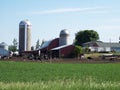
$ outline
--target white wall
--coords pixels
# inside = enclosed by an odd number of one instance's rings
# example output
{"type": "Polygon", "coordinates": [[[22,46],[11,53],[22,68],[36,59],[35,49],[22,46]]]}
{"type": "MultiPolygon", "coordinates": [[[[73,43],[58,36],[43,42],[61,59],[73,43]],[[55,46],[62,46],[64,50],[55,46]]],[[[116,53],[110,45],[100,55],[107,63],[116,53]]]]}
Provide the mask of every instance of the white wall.
{"type": "Polygon", "coordinates": [[[107,52],[111,51],[110,47],[89,47],[89,48],[92,52],[96,52],[94,51],[98,52],[102,52],[106,51],[107,52]]]}

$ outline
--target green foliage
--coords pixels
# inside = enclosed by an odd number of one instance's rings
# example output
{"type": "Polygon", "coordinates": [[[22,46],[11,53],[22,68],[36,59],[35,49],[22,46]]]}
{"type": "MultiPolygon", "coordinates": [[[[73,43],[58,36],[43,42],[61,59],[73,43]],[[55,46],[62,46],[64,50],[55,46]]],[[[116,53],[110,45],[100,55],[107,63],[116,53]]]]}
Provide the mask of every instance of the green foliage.
{"type": "Polygon", "coordinates": [[[17,49],[18,44],[17,39],[14,38],[13,41],[13,47],[14,45],[17,49]]]}
{"type": "Polygon", "coordinates": [[[44,63],[26,62],[12,62],[14,61],[9,62],[1,61],[0,64],[0,89],[3,90],[119,90],[120,88],[120,77],[119,79],[120,73],[120,69],[119,71],[120,65],[118,64],[60,64],[44,63]]]}
{"type": "Polygon", "coordinates": [[[46,42],[43,38],[41,45],[39,46],[41,46],[46,42]]]}
{"type": "Polygon", "coordinates": [[[37,50],[40,46],[40,43],[39,38],[36,43],[36,48],[37,50]]]}
{"type": "Polygon", "coordinates": [[[97,41],[99,38],[99,36],[97,32],[93,30],[83,30],[85,31],[81,31],[77,32],[76,36],[75,37],[75,45],[82,45],[84,43],[91,41],[97,41]]]}
{"type": "Polygon", "coordinates": [[[80,54],[83,54],[83,48],[80,46],[76,45],[74,49],[68,56],[69,58],[73,58],[78,57],[79,59],[80,54]]]}
{"type": "Polygon", "coordinates": [[[13,40],[13,44],[8,47],[9,51],[10,51],[14,52],[18,50],[17,49],[18,44],[17,39],[14,38],[13,40]]]}
{"type": "Polygon", "coordinates": [[[90,53],[91,51],[88,47],[84,47],[83,52],[86,53],[90,53]]]}
{"type": "Polygon", "coordinates": [[[81,46],[77,46],[76,44],[75,49],[75,50],[77,54],[81,54],[82,52],[82,47],[81,46]]]}
{"type": "Polygon", "coordinates": [[[83,53],[83,50],[81,46],[76,45],[74,50],[75,56],[79,57],[79,55],[83,53]]]}
{"type": "Polygon", "coordinates": [[[10,45],[8,48],[9,51],[15,52],[17,50],[16,46],[10,45]]]}

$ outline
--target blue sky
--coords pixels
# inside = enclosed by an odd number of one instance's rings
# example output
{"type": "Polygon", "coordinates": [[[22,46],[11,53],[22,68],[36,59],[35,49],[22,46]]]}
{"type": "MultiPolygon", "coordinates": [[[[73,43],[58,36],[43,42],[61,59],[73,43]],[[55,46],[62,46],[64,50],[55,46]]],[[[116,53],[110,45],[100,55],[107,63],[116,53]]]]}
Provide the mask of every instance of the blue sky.
{"type": "Polygon", "coordinates": [[[102,41],[109,42],[109,41],[114,42],[118,42],[120,34],[120,0],[0,0],[0,12],[1,10],[0,17],[0,32],[1,30],[0,37],[0,42],[5,42],[9,45],[12,44],[13,38],[17,38],[18,41],[19,23],[22,20],[28,19],[32,24],[32,45],[35,45],[37,40],[39,39],[41,43],[42,39],[47,40],[53,39],[60,36],[59,35],[59,34],[62,29],[68,29],[70,33],[70,42],[72,43],[75,37],[75,33],[76,33],[81,30],[90,29],[97,31],[100,36],[100,40],[102,41]]]}

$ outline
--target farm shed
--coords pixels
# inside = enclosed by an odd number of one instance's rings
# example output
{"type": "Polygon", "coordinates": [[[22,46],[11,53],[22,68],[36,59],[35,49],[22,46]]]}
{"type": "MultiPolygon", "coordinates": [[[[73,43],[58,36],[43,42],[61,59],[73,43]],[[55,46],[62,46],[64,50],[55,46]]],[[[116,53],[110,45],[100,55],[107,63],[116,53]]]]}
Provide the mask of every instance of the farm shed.
{"type": "Polygon", "coordinates": [[[93,52],[110,52],[111,51],[120,52],[120,43],[113,43],[111,42],[107,43],[109,42],[96,41],[92,41],[90,42],[85,43],[84,42],[83,47],[87,47],[93,52]]]}

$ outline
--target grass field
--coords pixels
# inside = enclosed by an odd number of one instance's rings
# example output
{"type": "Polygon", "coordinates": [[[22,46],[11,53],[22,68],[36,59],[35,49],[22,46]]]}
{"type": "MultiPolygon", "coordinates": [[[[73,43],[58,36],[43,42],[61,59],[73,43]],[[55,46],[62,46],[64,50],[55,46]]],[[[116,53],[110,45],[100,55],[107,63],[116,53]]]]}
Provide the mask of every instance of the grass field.
{"type": "Polygon", "coordinates": [[[0,61],[0,90],[120,90],[120,64],[62,64],[46,63],[28,62],[23,62],[5,61],[0,61]]]}

